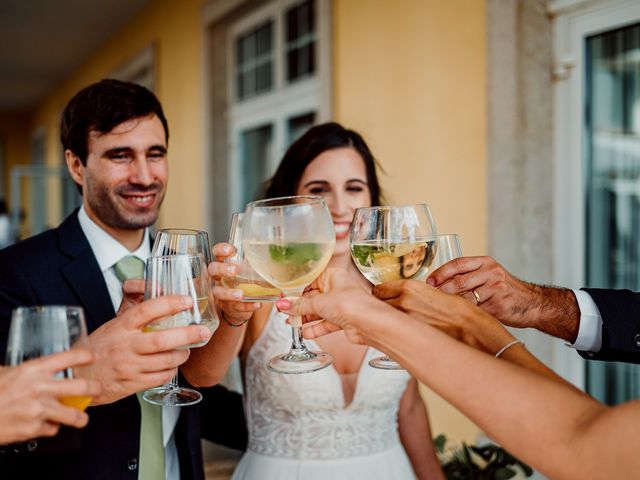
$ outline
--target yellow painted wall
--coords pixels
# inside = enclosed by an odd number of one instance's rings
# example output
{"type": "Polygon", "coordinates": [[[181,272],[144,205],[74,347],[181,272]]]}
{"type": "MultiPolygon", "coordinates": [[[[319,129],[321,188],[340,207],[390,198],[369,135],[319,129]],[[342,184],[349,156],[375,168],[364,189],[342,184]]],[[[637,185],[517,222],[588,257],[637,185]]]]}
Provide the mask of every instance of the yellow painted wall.
{"type": "Polygon", "coordinates": [[[59,116],[67,101],[82,87],[106,77],[150,44],[155,45],[155,77],[156,93],[162,103],[169,123],[170,135],[169,153],[170,171],[169,189],[161,213],[159,226],[165,225],[201,228],[205,225],[203,200],[205,180],[201,174],[203,158],[202,103],[202,77],[201,62],[202,46],[201,7],[205,0],[155,0],[99,50],[52,94],[36,112],[33,125],[46,125],[48,134],[48,160],[51,164],[60,162],[59,129],[59,116]]]}
{"type": "MultiPolygon", "coordinates": [[[[14,166],[21,165],[28,165],[31,161],[30,141],[31,123],[29,114],[5,113],[0,116],[0,139],[2,140],[3,156],[3,194],[10,212],[13,207],[11,203],[11,191],[10,187],[11,177],[11,171],[14,166]]],[[[21,181],[20,185],[21,189],[21,203],[24,205],[30,201],[31,195],[31,185],[27,182],[21,181]]],[[[21,230],[18,234],[24,236],[29,236],[30,218],[28,209],[23,209],[24,219],[21,230]]]]}
{"type": "MultiPolygon", "coordinates": [[[[334,38],[333,88],[335,116],[337,120],[362,133],[388,175],[381,178],[388,203],[428,202],[431,206],[440,232],[459,232],[466,255],[486,253],[486,88],[485,5],[483,0],[393,0],[335,0],[333,14],[334,38]]],[[[444,430],[453,439],[473,439],[478,429],[443,401],[428,392],[434,434],[444,430]]]]}
{"type": "Polygon", "coordinates": [[[0,138],[2,142],[4,164],[4,168],[2,173],[3,179],[2,189],[4,193],[6,200],[9,201],[9,191],[10,173],[12,166],[30,163],[29,138],[30,125],[29,116],[25,114],[7,114],[0,115],[0,138]]]}

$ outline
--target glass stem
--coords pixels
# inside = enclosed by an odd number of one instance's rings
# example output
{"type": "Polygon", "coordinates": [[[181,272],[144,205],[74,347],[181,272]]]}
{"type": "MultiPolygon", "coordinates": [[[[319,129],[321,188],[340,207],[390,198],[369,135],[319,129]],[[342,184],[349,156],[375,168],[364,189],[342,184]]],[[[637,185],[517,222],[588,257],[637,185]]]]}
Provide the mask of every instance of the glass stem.
{"type": "Polygon", "coordinates": [[[179,389],[178,382],[178,377],[176,374],[171,380],[168,385],[168,388],[173,391],[177,391],[179,389]]]}
{"type": "Polygon", "coordinates": [[[290,322],[292,326],[292,344],[291,349],[296,352],[306,352],[307,350],[306,346],[303,339],[302,326],[297,325],[301,325],[301,321],[300,317],[296,316],[290,316],[290,322]]]}

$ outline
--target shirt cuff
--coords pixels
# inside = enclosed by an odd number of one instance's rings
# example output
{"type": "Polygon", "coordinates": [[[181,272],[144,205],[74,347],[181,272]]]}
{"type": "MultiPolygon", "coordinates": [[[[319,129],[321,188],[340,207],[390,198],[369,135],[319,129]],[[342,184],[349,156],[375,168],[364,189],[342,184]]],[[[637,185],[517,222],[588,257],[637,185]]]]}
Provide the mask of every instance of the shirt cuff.
{"type": "Polygon", "coordinates": [[[600,351],[602,344],[602,318],[596,304],[587,292],[580,290],[573,290],[580,310],[580,321],[578,335],[575,342],[571,344],[567,342],[566,345],[580,351],[594,352],[595,353],[600,351]]]}

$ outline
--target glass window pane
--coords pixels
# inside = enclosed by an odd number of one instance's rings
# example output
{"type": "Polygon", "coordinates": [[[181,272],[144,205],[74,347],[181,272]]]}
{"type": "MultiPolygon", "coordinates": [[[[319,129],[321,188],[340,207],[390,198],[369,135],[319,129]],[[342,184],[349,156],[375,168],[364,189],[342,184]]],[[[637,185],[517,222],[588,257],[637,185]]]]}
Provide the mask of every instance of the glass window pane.
{"type": "Polygon", "coordinates": [[[240,170],[241,180],[241,197],[243,205],[258,198],[262,192],[263,184],[267,179],[267,169],[272,150],[273,132],[273,126],[270,124],[259,127],[245,130],[241,134],[241,166],[240,170]]]}
{"type": "Polygon", "coordinates": [[[299,137],[315,123],[315,112],[310,112],[298,116],[289,118],[287,124],[287,135],[288,145],[289,145],[299,138],[299,137]]]}
{"type": "Polygon", "coordinates": [[[268,22],[238,37],[236,41],[236,64],[235,68],[236,92],[238,99],[240,100],[271,90],[273,83],[273,21],[268,22]]]}
{"type": "Polygon", "coordinates": [[[315,48],[316,44],[315,23],[315,6],[313,0],[309,0],[298,4],[287,11],[285,25],[286,30],[285,35],[286,42],[285,49],[286,63],[286,78],[290,82],[310,76],[315,72],[315,48]]]}
{"type": "MultiPolygon", "coordinates": [[[[586,268],[588,286],[595,287],[640,290],[640,24],[587,38],[586,47],[586,97],[587,207],[587,249],[586,268]]],[[[614,404],[640,396],[640,367],[621,363],[587,362],[587,386],[590,393],[606,403],[614,404]]]]}

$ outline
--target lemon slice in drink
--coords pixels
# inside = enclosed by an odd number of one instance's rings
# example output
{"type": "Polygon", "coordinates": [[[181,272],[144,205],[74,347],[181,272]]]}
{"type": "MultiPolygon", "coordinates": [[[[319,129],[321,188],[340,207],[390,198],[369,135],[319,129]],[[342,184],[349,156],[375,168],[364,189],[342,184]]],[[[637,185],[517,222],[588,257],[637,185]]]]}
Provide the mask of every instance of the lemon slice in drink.
{"type": "Polygon", "coordinates": [[[385,252],[373,253],[373,259],[371,264],[373,269],[376,271],[378,279],[382,283],[400,279],[400,265],[395,254],[385,252]]]}
{"type": "Polygon", "coordinates": [[[236,287],[244,292],[245,296],[255,297],[262,296],[279,296],[281,292],[280,290],[274,287],[265,287],[260,285],[247,283],[239,283],[236,287]]]}

